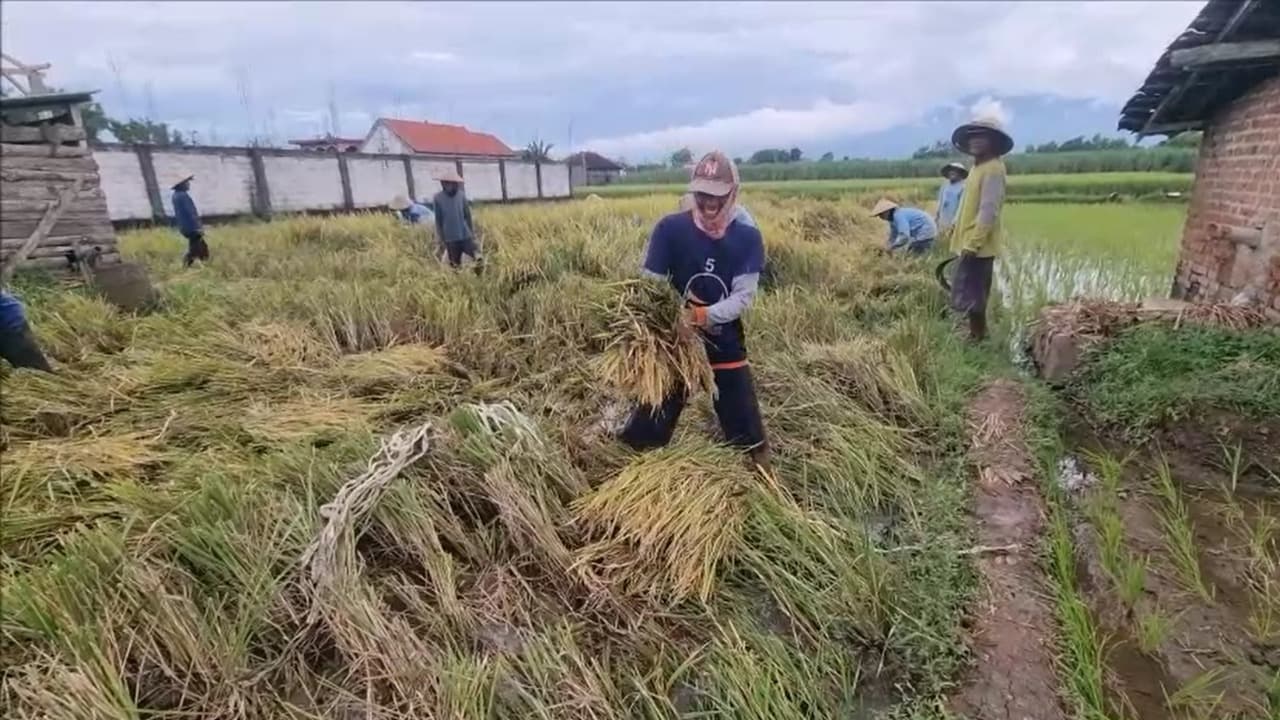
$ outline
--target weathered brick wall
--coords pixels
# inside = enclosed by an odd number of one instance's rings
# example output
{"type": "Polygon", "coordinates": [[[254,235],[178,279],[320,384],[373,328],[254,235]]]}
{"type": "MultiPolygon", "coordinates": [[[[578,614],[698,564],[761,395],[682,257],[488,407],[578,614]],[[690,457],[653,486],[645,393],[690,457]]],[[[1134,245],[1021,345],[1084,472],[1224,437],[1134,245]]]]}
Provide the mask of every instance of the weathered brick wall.
{"type": "Polygon", "coordinates": [[[1229,300],[1246,284],[1241,278],[1266,269],[1260,296],[1272,314],[1280,318],[1280,256],[1271,242],[1255,250],[1238,244],[1212,231],[1213,226],[1240,228],[1267,228],[1267,238],[1280,238],[1280,76],[1260,84],[1217,115],[1205,133],[1200,152],[1192,196],[1185,227],[1173,291],[1175,296],[1191,300],[1229,300]]]}

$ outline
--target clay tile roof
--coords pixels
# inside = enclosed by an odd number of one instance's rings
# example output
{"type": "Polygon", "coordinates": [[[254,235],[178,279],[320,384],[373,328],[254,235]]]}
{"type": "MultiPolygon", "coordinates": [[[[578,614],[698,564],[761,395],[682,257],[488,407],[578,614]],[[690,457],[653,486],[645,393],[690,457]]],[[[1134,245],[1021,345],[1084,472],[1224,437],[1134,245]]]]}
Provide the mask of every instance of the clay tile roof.
{"type": "Polygon", "coordinates": [[[515,156],[515,152],[492,134],[475,132],[459,125],[440,124],[427,122],[383,118],[379,120],[415,151],[419,153],[458,155],[515,156]]]}

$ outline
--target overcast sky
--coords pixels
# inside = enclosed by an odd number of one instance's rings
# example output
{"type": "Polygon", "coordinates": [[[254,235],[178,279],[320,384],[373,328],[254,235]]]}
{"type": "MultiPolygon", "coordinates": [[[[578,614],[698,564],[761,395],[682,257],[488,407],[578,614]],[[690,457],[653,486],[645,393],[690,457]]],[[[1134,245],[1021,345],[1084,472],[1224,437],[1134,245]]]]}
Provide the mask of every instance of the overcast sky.
{"type": "Polygon", "coordinates": [[[1168,43],[1187,26],[1203,2],[785,3],[613,3],[585,4],[264,2],[86,3],[3,1],[2,47],[26,63],[52,62],[49,83],[69,89],[95,89],[110,116],[150,116],[199,134],[201,142],[231,143],[266,134],[278,143],[327,131],[332,87],[342,135],[363,136],[378,115],[460,123],[494,133],[516,148],[537,137],[553,142],[558,150],[587,147],[634,161],[663,156],[685,144],[699,151],[716,145],[738,155],[763,147],[839,148],[861,137],[883,137],[940,117],[961,119],[977,111],[1001,113],[1022,137],[1047,132],[1047,121],[1017,111],[1027,96],[1112,111],[1131,95],[1168,43]]]}

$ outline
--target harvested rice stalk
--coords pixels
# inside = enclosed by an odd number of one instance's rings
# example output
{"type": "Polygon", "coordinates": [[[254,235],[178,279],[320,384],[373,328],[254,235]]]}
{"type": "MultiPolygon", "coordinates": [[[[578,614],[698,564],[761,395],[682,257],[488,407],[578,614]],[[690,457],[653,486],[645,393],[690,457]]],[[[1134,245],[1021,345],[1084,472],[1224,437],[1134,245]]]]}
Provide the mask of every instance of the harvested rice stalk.
{"type": "Polygon", "coordinates": [[[733,449],[703,445],[677,444],[636,458],[614,478],[574,503],[575,521],[597,540],[580,550],[577,564],[581,569],[592,568],[621,594],[678,600],[695,595],[706,602],[715,590],[719,564],[737,551],[745,515],[743,467],[739,453],[733,449]]]}
{"type": "Polygon", "coordinates": [[[884,418],[902,417],[919,421],[928,410],[924,395],[909,358],[886,345],[883,341],[867,338],[859,339],[836,344],[806,344],[801,351],[801,363],[810,374],[827,378],[843,393],[856,399],[884,418]]]}
{"type": "Polygon", "coordinates": [[[704,345],[696,334],[681,332],[678,328],[680,309],[679,299],[665,283],[650,279],[626,281],[618,284],[620,292],[614,303],[604,309],[609,317],[609,330],[605,337],[608,344],[598,362],[601,377],[628,399],[650,407],[660,406],[664,399],[683,389],[691,396],[701,391],[713,391],[714,377],[708,362],[704,345]]]}

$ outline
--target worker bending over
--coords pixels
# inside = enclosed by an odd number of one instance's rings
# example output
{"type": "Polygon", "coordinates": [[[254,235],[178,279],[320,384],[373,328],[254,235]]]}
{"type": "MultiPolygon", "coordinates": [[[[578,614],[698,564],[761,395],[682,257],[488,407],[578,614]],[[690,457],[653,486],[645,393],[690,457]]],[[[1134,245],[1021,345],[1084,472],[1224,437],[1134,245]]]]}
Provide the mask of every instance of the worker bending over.
{"type": "Polygon", "coordinates": [[[0,355],[15,368],[30,368],[47,372],[52,370],[27,322],[22,304],[16,297],[4,290],[0,290],[0,355]]]}
{"type": "Polygon", "coordinates": [[[888,199],[880,199],[872,209],[871,214],[884,220],[889,224],[889,232],[887,242],[887,250],[892,251],[904,249],[911,254],[923,254],[932,248],[937,234],[935,225],[929,214],[917,208],[903,207],[888,199]]]}
{"type": "Polygon", "coordinates": [[[442,190],[433,197],[434,219],[438,241],[444,246],[449,265],[454,268],[460,268],[464,254],[475,260],[477,274],[481,268],[481,259],[475,243],[475,236],[470,204],[462,190],[463,178],[454,171],[449,171],[436,178],[441,182],[442,190]]]}
{"type": "Polygon", "coordinates": [[[986,311],[992,284],[994,262],[1000,251],[1001,217],[1005,194],[1007,172],[1001,157],[1012,150],[1014,142],[996,119],[980,119],[960,126],[953,133],[952,140],[955,147],[973,157],[974,163],[964,187],[951,240],[952,251],[959,254],[951,290],[951,305],[954,310],[965,313],[968,319],[971,341],[982,341],[987,335],[986,311]]]}
{"type": "Polygon", "coordinates": [[[962,163],[950,162],[942,167],[941,172],[944,179],[939,189],[934,219],[938,230],[938,238],[945,243],[950,243],[950,235],[963,191],[964,181],[968,175],[968,170],[962,163]]]}
{"type": "MultiPolygon", "coordinates": [[[[651,232],[642,271],[643,275],[668,280],[686,301],[680,321],[694,327],[704,341],[717,389],[714,406],[726,442],[749,450],[755,464],[768,469],[769,453],[762,418],[748,361],[742,315],[753,300],[765,262],[763,242],[759,229],[736,219],[736,198],[739,187],[738,171],[730,159],[721,152],[711,152],[698,162],[689,188],[694,200],[692,209],[663,217],[651,232]]],[[[668,444],[688,398],[683,387],[656,408],[642,406],[635,409],[619,438],[637,450],[668,444]]]]}

